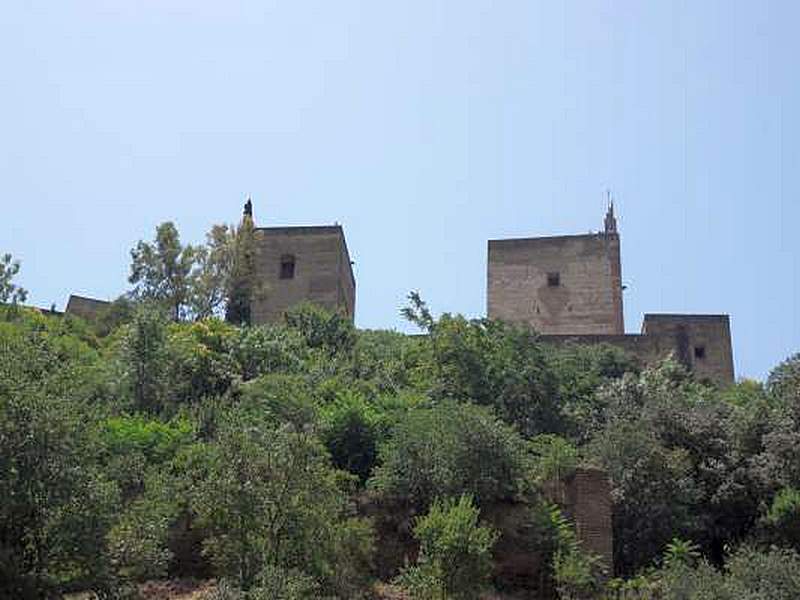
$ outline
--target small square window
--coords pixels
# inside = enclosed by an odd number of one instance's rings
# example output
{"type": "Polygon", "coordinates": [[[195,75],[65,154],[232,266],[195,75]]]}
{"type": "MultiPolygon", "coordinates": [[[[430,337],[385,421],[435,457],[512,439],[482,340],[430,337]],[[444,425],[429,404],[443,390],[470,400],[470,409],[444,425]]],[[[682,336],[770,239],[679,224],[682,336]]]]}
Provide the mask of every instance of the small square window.
{"type": "Polygon", "coordinates": [[[694,348],[694,355],[696,359],[700,359],[701,360],[705,358],[705,347],[703,346],[697,346],[695,347],[694,348]]]}
{"type": "Polygon", "coordinates": [[[547,275],[547,283],[548,287],[556,287],[560,286],[560,273],[556,272],[548,272],[547,275]]]}
{"type": "Polygon", "coordinates": [[[280,279],[290,279],[294,278],[295,270],[295,257],[288,255],[281,258],[280,271],[280,279]]]}

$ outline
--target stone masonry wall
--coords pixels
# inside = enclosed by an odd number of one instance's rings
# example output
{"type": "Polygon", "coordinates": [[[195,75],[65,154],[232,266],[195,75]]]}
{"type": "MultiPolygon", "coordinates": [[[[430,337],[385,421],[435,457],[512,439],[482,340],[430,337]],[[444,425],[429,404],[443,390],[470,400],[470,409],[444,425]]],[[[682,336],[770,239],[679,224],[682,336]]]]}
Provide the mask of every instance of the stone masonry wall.
{"type": "Polygon", "coordinates": [[[674,340],[676,357],[694,372],[696,377],[723,384],[734,383],[734,370],[729,315],[645,314],[641,333],[647,337],[668,337],[674,340]]]}
{"type": "Polygon", "coordinates": [[[643,367],[654,363],[671,355],[699,378],[723,386],[732,384],[734,380],[731,345],[729,331],[716,325],[701,322],[705,315],[674,315],[676,321],[667,326],[653,326],[651,321],[650,327],[642,334],[610,335],[543,335],[540,339],[544,343],[562,346],[570,344],[581,345],[608,344],[618,348],[635,357],[643,367]],[[694,357],[694,346],[705,348],[705,356],[701,359],[694,357]],[[681,323],[686,324],[685,330],[678,327],[681,323]]]}
{"type": "Polygon", "coordinates": [[[66,314],[79,317],[88,321],[95,320],[103,310],[110,306],[111,302],[71,294],[69,298],[65,311],[66,314]]]}
{"type": "Polygon", "coordinates": [[[503,240],[489,240],[488,247],[487,313],[489,317],[517,323],[529,324],[542,334],[624,334],[619,236],[615,234],[591,234],[587,235],[503,240]],[[547,278],[557,275],[558,282],[555,286],[547,278]]]}
{"type": "Polygon", "coordinates": [[[355,307],[355,282],[342,227],[335,226],[257,228],[255,232],[256,244],[256,285],[252,308],[253,323],[275,322],[281,319],[286,310],[299,303],[308,301],[334,311],[339,311],[353,319],[355,307]],[[281,261],[288,256],[294,257],[294,273],[292,278],[281,278],[281,261]]]}
{"type": "Polygon", "coordinates": [[[545,487],[545,493],[549,500],[559,505],[567,517],[573,522],[578,539],[585,550],[600,557],[609,574],[613,574],[613,541],[611,488],[607,473],[599,469],[580,466],[570,477],[548,483],[545,487]]]}

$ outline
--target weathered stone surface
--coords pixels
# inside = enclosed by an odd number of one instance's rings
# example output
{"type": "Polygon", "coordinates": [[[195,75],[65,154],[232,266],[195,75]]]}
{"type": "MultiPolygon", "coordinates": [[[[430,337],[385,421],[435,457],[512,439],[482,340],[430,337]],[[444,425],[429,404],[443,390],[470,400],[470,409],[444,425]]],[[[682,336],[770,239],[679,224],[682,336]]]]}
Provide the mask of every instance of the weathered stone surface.
{"type": "Polygon", "coordinates": [[[100,313],[109,307],[111,303],[107,301],[90,298],[77,295],[71,294],[68,300],[67,306],[65,310],[66,314],[78,317],[90,321],[97,319],[100,313]]]}
{"type": "Polygon", "coordinates": [[[530,326],[542,335],[542,341],[554,344],[611,344],[635,356],[645,365],[672,355],[700,378],[721,385],[734,383],[734,372],[729,317],[725,315],[702,315],[646,314],[640,334],[624,334],[620,249],[620,241],[612,204],[606,217],[604,232],[595,234],[499,240],[488,241],[487,298],[487,317],[530,326]]]}
{"type": "Polygon", "coordinates": [[[620,243],[618,234],[602,234],[501,240],[489,240],[488,245],[488,317],[530,325],[543,334],[624,334],[620,258],[620,243]]]}
{"type": "Polygon", "coordinates": [[[659,337],[672,339],[675,346],[674,354],[683,364],[693,371],[698,378],[722,384],[734,383],[734,370],[729,315],[722,315],[645,314],[641,333],[646,337],[659,337]]]}
{"type": "Polygon", "coordinates": [[[256,246],[256,285],[252,308],[252,317],[254,324],[280,321],[286,310],[299,303],[308,301],[328,309],[341,312],[353,319],[355,307],[355,281],[342,226],[326,226],[257,228],[255,232],[256,246]],[[286,272],[282,273],[282,263],[291,260],[294,264],[292,277],[288,277],[286,272]]]}

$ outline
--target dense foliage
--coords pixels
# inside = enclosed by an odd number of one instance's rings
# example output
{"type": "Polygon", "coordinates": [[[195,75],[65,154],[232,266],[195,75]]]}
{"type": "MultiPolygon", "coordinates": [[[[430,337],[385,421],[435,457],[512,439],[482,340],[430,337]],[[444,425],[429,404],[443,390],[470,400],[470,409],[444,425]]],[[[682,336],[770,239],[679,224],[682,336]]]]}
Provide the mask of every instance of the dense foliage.
{"type": "MultiPolygon", "coordinates": [[[[136,581],[167,576],[217,576],[219,597],[262,598],[362,597],[371,594],[380,529],[365,507],[387,502],[410,515],[419,555],[398,580],[421,596],[463,598],[493,581],[493,549],[501,536],[489,520],[493,507],[520,504],[530,507],[529,548],[543,557],[551,588],[564,597],[763,598],[799,597],[800,525],[800,355],[776,367],[766,385],[745,381],[723,390],[699,383],[672,360],[645,369],[612,347],[548,347],[530,331],[495,322],[445,315],[435,320],[418,297],[406,313],[427,332],[422,336],[355,329],[349,320],[308,305],[292,310],[281,325],[233,325],[214,318],[175,321],[200,304],[180,279],[194,277],[173,251],[177,239],[164,229],[156,245],[138,247],[134,259],[179,266],[169,287],[156,286],[149,266],[138,271],[139,298],[119,305],[116,318],[90,323],[13,306],[0,309],[0,597],[42,598],[72,590],[92,590],[105,598],[131,592],[136,581]],[[602,567],[581,549],[570,521],[542,498],[545,484],[568,475],[581,464],[599,466],[609,474],[612,488],[616,580],[606,584],[602,567]]],[[[205,313],[221,312],[219,302],[206,296],[205,313]]],[[[239,298],[251,293],[238,282],[239,298]]],[[[241,304],[237,320],[247,322],[241,304]]]]}

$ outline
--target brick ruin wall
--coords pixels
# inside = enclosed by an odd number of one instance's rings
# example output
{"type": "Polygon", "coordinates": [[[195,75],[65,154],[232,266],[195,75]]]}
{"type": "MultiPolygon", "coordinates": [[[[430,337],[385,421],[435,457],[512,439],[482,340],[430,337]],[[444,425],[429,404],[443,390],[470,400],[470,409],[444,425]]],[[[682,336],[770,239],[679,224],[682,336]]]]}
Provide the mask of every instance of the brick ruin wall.
{"type": "Polygon", "coordinates": [[[607,474],[598,468],[577,468],[570,476],[558,481],[551,482],[545,486],[545,493],[549,500],[558,504],[574,525],[577,537],[583,549],[599,557],[609,574],[613,574],[613,539],[611,486],[607,474]]]}

